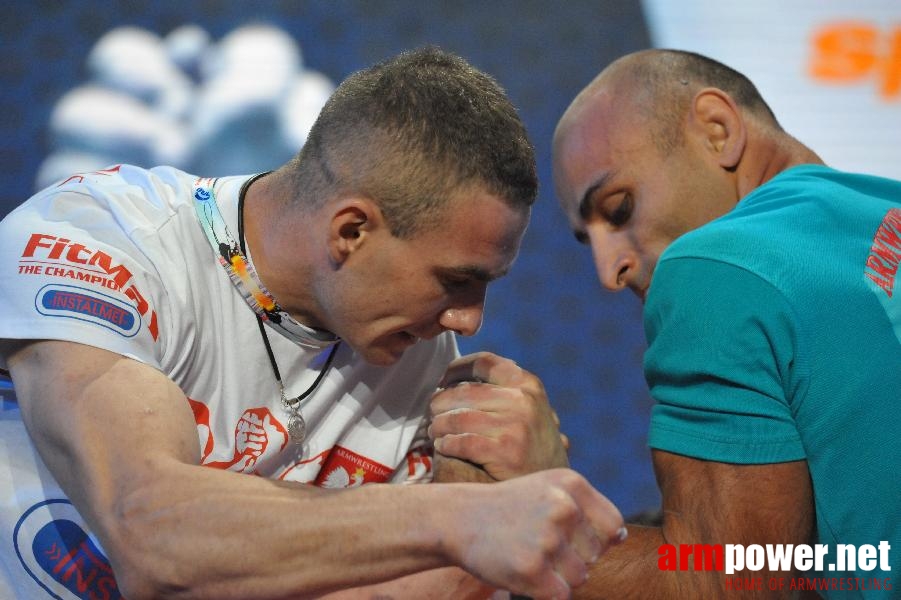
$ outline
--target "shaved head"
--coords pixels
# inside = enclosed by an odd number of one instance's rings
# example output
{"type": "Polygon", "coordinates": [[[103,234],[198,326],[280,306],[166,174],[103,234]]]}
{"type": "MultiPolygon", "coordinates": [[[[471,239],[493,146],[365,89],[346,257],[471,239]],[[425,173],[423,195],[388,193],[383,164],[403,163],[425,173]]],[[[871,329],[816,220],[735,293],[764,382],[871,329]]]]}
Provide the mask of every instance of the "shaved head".
{"type": "Polygon", "coordinates": [[[617,104],[627,104],[636,125],[646,126],[656,146],[665,154],[672,151],[681,141],[681,126],[693,97],[701,89],[712,87],[726,92],[746,114],[767,125],[781,131],[777,119],[752,82],[739,72],[717,61],[692,52],[664,49],[651,49],[630,54],[618,59],[606,67],[575,99],[561,120],[558,131],[572,125],[585,110],[591,110],[599,94],[610,94],[618,99],[617,104]]]}

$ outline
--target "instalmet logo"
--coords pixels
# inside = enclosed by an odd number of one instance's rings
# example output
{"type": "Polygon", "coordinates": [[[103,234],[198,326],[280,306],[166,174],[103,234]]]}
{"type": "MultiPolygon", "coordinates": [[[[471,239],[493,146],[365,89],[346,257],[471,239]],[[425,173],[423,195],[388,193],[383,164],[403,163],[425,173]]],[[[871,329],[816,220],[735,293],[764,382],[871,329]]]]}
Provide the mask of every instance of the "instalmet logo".
{"type": "Polygon", "coordinates": [[[39,313],[48,316],[73,318],[97,324],[114,331],[126,337],[132,337],[140,330],[141,320],[135,308],[111,296],[82,287],[53,284],[42,287],[37,295],[35,305],[39,313]]]}

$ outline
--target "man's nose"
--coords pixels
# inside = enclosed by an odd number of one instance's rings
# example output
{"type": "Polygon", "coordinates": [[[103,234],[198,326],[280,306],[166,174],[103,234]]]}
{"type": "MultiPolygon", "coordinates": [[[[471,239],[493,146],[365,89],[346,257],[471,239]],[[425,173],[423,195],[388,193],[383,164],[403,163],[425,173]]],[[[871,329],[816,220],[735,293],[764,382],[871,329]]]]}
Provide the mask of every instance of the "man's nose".
{"type": "Polygon", "coordinates": [[[610,291],[620,291],[628,286],[628,277],[637,267],[637,260],[635,254],[626,248],[616,245],[609,236],[602,237],[592,235],[591,244],[595,264],[601,284],[610,291]]]}
{"type": "Polygon", "coordinates": [[[464,336],[471,336],[476,334],[480,328],[482,323],[484,312],[484,300],[472,306],[448,308],[440,315],[439,322],[444,329],[453,331],[458,334],[464,336]]]}

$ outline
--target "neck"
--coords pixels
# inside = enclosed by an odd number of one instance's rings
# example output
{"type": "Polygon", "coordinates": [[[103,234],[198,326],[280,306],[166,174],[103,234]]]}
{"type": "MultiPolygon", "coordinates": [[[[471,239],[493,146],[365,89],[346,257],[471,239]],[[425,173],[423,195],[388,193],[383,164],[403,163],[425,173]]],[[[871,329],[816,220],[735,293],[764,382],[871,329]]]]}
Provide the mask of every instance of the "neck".
{"type": "Polygon", "coordinates": [[[314,233],[309,220],[298,217],[298,211],[283,200],[291,191],[284,189],[281,173],[276,171],[254,181],[246,189],[243,206],[244,239],[259,278],[282,308],[302,324],[315,328],[322,328],[313,309],[315,305],[309,292],[313,271],[309,257],[311,253],[310,239],[314,233]]]}
{"type": "Polygon", "coordinates": [[[792,167],[803,164],[825,164],[823,160],[813,151],[793,137],[784,132],[773,135],[749,134],[749,147],[754,149],[745,169],[739,168],[737,184],[739,200],[780,173],[792,167]]]}

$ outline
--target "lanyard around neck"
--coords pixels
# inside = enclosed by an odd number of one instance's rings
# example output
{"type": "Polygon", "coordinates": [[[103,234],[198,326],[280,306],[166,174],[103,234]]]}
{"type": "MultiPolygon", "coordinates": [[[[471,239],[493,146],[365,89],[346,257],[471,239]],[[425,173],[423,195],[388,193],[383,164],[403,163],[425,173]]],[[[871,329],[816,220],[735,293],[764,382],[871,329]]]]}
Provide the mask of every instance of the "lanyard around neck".
{"type": "MultiPolygon", "coordinates": [[[[305,347],[316,349],[322,349],[338,342],[339,338],[328,332],[317,331],[298,322],[281,308],[259,278],[251,262],[242,250],[240,244],[227,227],[217,204],[214,187],[217,180],[212,178],[200,178],[194,184],[193,195],[195,211],[207,238],[219,261],[242,296],[250,307],[262,321],[293,342],[305,347]]],[[[241,199],[248,185],[264,174],[259,174],[249,179],[242,188],[241,199]]]]}

